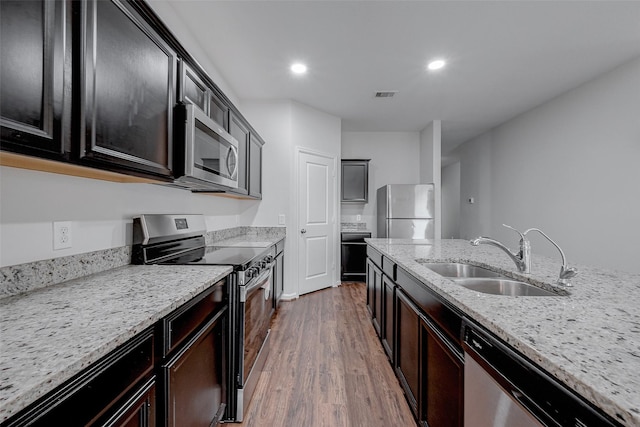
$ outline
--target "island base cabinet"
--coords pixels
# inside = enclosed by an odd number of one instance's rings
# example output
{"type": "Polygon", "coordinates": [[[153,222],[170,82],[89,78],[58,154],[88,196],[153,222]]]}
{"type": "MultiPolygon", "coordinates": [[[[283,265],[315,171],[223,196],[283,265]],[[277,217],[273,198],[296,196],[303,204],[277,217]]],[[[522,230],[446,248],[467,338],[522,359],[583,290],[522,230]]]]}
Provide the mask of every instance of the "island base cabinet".
{"type": "Polygon", "coordinates": [[[413,414],[417,419],[420,379],[420,318],[419,313],[416,307],[402,291],[398,290],[396,293],[396,362],[395,371],[413,414]]]}
{"type": "Polygon", "coordinates": [[[394,364],[394,351],[395,335],[394,331],[395,321],[394,311],[395,293],[395,284],[384,275],[382,276],[383,292],[383,320],[381,329],[383,350],[384,349],[392,365],[394,364]]]}
{"type": "Polygon", "coordinates": [[[421,425],[431,427],[463,427],[464,401],[464,360],[462,355],[450,348],[442,334],[438,331],[428,322],[424,320],[421,323],[422,352],[421,359],[423,364],[422,373],[421,417],[420,417],[421,425]]]}
{"type": "Polygon", "coordinates": [[[374,263],[367,259],[367,306],[371,315],[373,325],[378,336],[381,337],[382,309],[383,304],[382,299],[382,272],[374,263]]]}

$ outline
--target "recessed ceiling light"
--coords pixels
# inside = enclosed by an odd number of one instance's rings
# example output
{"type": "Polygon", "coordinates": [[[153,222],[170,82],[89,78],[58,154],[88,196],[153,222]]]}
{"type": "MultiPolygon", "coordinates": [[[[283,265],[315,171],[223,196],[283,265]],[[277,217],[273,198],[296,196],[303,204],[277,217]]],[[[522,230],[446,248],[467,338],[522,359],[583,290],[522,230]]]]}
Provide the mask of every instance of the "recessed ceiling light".
{"type": "Polygon", "coordinates": [[[439,59],[437,60],[432,61],[428,64],[427,68],[432,71],[438,70],[442,68],[446,65],[446,61],[442,60],[443,59],[439,59]]]}
{"type": "Polygon", "coordinates": [[[307,67],[305,64],[301,63],[295,63],[291,65],[290,70],[295,74],[302,75],[300,74],[305,74],[307,71],[307,67]]]}

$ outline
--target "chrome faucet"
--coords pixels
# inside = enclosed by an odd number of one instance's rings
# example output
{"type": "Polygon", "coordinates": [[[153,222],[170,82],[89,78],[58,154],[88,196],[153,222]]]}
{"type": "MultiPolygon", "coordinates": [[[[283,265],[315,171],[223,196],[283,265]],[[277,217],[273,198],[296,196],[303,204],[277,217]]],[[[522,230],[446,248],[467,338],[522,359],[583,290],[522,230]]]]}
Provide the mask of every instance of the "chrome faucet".
{"type": "Polygon", "coordinates": [[[495,246],[505,251],[514,262],[520,272],[526,273],[530,273],[531,265],[531,249],[530,242],[525,238],[526,232],[522,233],[509,225],[503,224],[503,226],[515,231],[520,235],[519,252],[513,253],[510,249],[500,242],[494,239],[487,237],[479,237],[470,241],[471,245],[476,246],[483,244],[487,244],[495,246]]]}
{"type": "Polygon", "coordinates": [[[563,286],[568,287],[572,286],[569,279],[575,276],[578,272],[577,268],[567,266],[565,254],[558,244],[554,241],[541,230],[537,228],[531,228],[521,233],[516,229],[503,223],[503,226],[516,231],[520,236],[520,250],[516,253],[512,253],[510,249],[500,242],[488,237],[479,237],[470,241],[471,245],[476,246],[483,244],[488,244],[496,246],[505,251],[514,262],[520,272],[526,273],[530,273],[531,267],[531,246],[525,235],[532,231],[536,231],[543,235],[548,240],[559,250],[562,260],[562,264],[557,284],[563,286]]]}
{"type": "Polygon", "coordinates": [[[554,241],[542,231],[537,228],[532,228],[527,230],[522,234],[526,234],[531,231],[536,231],[543,235],[546,239],[550,241],[559,251],[561,255],[562,263],[560,273],[558,279],[557,284],[562,286],[569,287],[574,286],[568,280],[578,274],[578,270],[576,268],[567,266],[565,254],[558,244],[554,241]]]}

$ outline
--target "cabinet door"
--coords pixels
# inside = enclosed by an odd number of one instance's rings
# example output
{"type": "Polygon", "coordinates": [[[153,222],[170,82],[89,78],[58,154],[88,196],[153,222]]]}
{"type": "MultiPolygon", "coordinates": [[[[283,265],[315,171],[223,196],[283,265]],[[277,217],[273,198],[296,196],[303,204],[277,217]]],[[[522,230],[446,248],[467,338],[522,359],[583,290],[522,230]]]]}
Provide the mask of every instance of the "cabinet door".
{"type": "Polygon", "coordinates": [[[375,309],[374,326],[379,337],[382,337],[383,317],[383,290],[382,271],[374,264],[374,272],[375,276],[374,287],[374,292],[375,296],[374,299],[375,309]]]}
{"type": "Polygon", "coordinates": [[[164,366],[167,395],[165,412],[166,418],[166,426],[173,427],[189,426],[194,427],[208,427],[214,425],[223,418],[226,400],[225,371],[225,335],[226,315],[217,317],[204,327],[203,332],[195,337],[164,366]]]}
{"type": "Polygon", "coordinates": [[[415,417],[417,418],[418,401],[420,380],[420,316],[417,308],[401,290],[397,289],[396,292],[396,373],[415,417]]]}
{"type": "Polygon", "coordinates": [[[211,118],[225,129],[225,130],[229,131],[229,107],[224,103],[220,97],[213,92],[210,89],[208,94],[209,100],[209,109],[208,113],[211,118]]]}
{"type": "Polygon", "coordinates": [[[431,427],[462,427],[464,410],[464,362],[463,355],[457,352],[440,331],[434,326],[422,320],[422,355],[421,359],[423,364],[422,373],[421,420],[431,427]]]}
{"type": "Polygon", "coordinates": [[[367,306],[371,315],[374,328],[378,336],[381,337],[381,327],[380,327],[382,316],[382,274],[380,269],[369,259],[367,259],[367,306]]]}
{"type": "Polygon", "coordinates": [[[375,317],[375,311],[374,313],[375,303],[375,295],[374,291],[375,279],[375,275],[373,262],[367,257],[366,266],[366,278],[367,292],[367,296],[366,300],[367,308],[372,318],[375,317]]]}
{"type": "Polygon", "coordinates": [[[238,187],[233,191],[242,194],[249,194],[248,180],[249,150],[249,130],[245,123],[241,120],[242,119],[231,112],[229,114],[229,132],[238,142],[238,187]]]}
{"type": "Polygon", "coordinates": [[[64,35],[64,27],[68,24],[65,18],[67,3],[60,1],[4,1],[0,1],[0,50],[2,57],[0,64],[0,121],[2,128],[2,148],[55,158],[61,156],[64,151],[65,140],[68,136],[69,110],[70,97],[64,98],[65,89],[69,94],[70,73],[65,72],[65,55],[70,45],[64,35]]]}
{"type": "Polygon", "coordinates": [[[249,195],[256,198],[261,199],[262,195],[262,143],[257,136],[252,133],[250,134],[249,155],[249,195]]]}
{"type": "Polygon", "coordinates": [[[383,320],[381,330],[383,347],[393,366],[394,360],[394,327],[395,323],[394,312],[395,284],[384,273],[382,276],[382,298],[383,320]]]}
{"type": "Polygon", "coordinates": [[[83,5],[85,41],[84,50],[84,90],[82,98],[83,125],[80,157],[87,163],[114,169],[168,177],[172,175],[171,160],[173,108],[175,101],[176,53],[141,18],[128,3],[124,4],[117,0],[105,1],[92,0],[83,5]]]}
{"type": "Polygon", "coordinates": [[[181,61],[181,78],[180,93],[179,97],[182,102],[187,103],[191,103],[199,107],[203,111],[208,115],[208,92],[207,87],[203,81],[198,77],[191,67],[190,67],[183,61],[181,61]]]}
{"type": "Polygon", "coordinates": [[[155,380],[152,380],[141,388],[141,390],[123,404],[110,419],[105,422],[100,422],[95,425],[107,427],[156,427],[156,418],[156,395],[155,380]]]}
{"type": "Polygon", "coordinates": [[[276,264],[274,269],[275,277],[274,284],[275,288],[274,297],[274,308],[277,309],[281,298],[284,291],[284,253],[280,253],[276,258],[276,264]]]}
{"type": "Polygon", "coordinates": [[[368,160],[344,160],[341,162],[342,170],[342,181],[341,202],[368,203],[368,160]]]}

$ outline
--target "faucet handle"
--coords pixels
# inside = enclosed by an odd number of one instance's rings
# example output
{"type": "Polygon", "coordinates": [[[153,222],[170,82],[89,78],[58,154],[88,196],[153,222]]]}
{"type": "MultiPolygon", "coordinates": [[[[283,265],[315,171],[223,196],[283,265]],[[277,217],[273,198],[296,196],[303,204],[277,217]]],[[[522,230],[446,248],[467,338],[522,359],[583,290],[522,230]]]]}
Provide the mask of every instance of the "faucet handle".
{"type": "Polygon", "coordinates": [[[518,233],[523,241],[526,240],[525,237],[526,231],[524,234],[515,228],[506,224],[502,224],[504,228],[505,227],[508,228],[518,233]]]}

